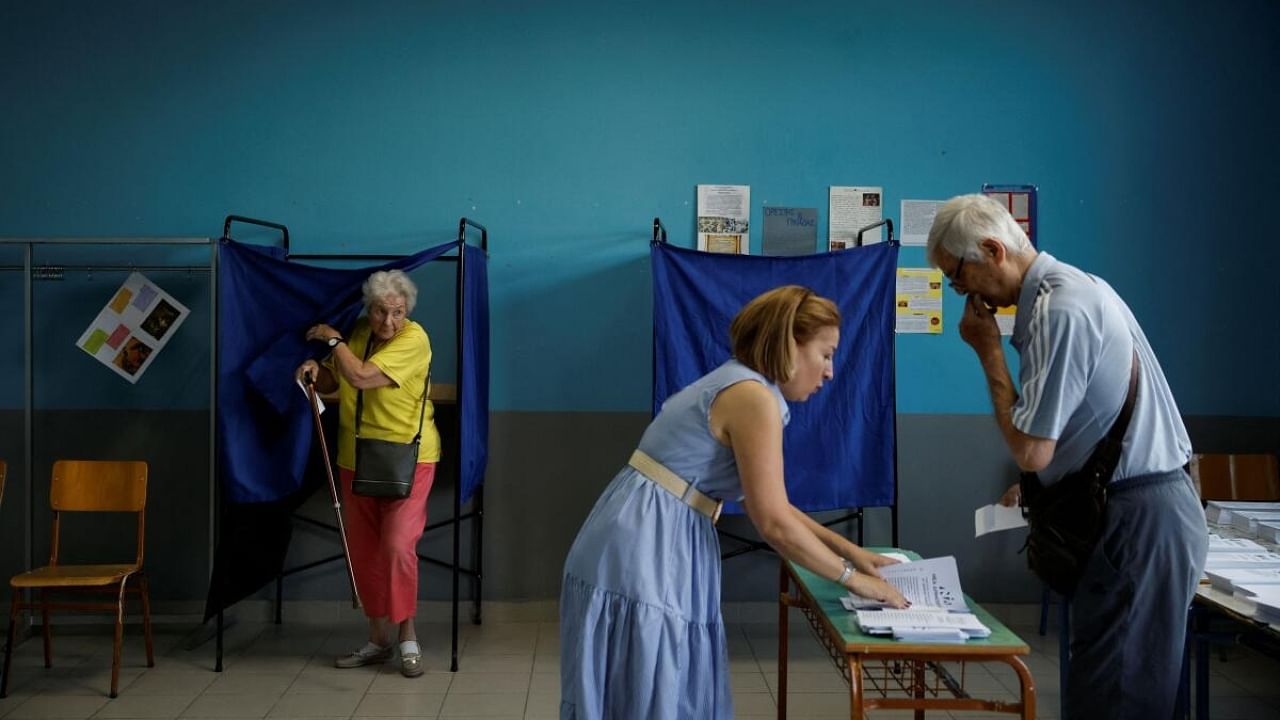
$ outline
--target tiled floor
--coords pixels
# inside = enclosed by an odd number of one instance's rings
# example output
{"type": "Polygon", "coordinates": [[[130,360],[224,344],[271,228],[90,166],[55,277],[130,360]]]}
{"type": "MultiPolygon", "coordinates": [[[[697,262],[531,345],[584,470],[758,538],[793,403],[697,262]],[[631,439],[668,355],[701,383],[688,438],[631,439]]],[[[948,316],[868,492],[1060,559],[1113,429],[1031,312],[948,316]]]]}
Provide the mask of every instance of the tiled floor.
{"type": "MultiPolygon", "coordinates": [[[[463,628],[461,671],[448,673],[448,625],[421,624],[428,674],[415,680],[400,677],[397,664],[348,670],[333,669],[332,658],[361,644],[363,629],[358,622],[342,623],[273,625],[242,623],[228,631],[225,672],[213,673],[212,642],[185,650],[187,628],[157,627],[155,668],[145,669],[140,638],[133,627],[127,635],[119,698],[109,700],[110,638],[108,631],[60,631],[55,635],[54,669],[44,670],[39,639],[28,640],[16,649],[9,698],[0,701],[2,720],[173,718],[473,718],[541,720],[558,717],[558,628],[552,623],[491,623],[463,628]]],[[[1211,710],[1215,720],[1280,718],[1280,664],[1235,647],[1224,661],[1215,655],[1211,687],[1211,710]]],[[[776,627],[770,623],[736,623],[729,626],[729,649],[737,717],[746,720],[776,718],[776,627]]],[[[790,646],[789,717],[810,720],[848,717],[848,689],[814,639],[796,620],[790,646]]],[[[1011,625],[1035,650],[1028,662],[1038,687],[1040,718],[1058,718],[1059,692],[1056,637],[1039,638],[1033,626],[1011,625]]],[[[1017,679],[1012,671],[970,666],[964,680],[972,694],[1016,700],[1017,679]]],[[[1011,717],[973,713],[928,713],[931,718],[1011,717]]],[[[909,712],[876,712],[872,718],[913,717],[909,712]]]]}

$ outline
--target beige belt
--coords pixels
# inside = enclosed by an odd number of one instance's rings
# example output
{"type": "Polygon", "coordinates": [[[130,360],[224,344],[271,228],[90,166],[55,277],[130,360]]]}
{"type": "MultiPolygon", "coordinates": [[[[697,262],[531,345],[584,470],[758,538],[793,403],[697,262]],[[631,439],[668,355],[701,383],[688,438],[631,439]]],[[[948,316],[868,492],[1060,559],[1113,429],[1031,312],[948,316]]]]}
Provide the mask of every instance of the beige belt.
{"type": "Polygon", "coordinates": [[[653,482],[669,492],[693,509],[711,519],[713,525],[718,521],[724,500],[716,500],[705,494],[642,451],[637,449],[633,453],[628,464],[653,482]]]}

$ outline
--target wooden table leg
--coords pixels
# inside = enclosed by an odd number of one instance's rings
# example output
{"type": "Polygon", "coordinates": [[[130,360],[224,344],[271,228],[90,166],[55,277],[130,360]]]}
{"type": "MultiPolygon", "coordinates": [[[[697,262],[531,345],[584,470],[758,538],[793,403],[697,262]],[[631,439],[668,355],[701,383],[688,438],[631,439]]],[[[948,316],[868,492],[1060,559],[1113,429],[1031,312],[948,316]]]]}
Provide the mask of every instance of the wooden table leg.
{"type": "Polygon", "coordinates": [[[851,720],[863,720],[865,716],[863,704],[862,665],[860,656],[851,653],[846,656],[850,683],[850,714],[851,720]]]}
{"type": "Polygon", "coordinates": [[[1019,678],[1020,682],[1022,709],[1022,720],[1036,720],[1036,698],[1034,681],[1030,672],[1023,661],[1018,656],[1011,656],[1005,659],[1014,669],[1019,678]]]}

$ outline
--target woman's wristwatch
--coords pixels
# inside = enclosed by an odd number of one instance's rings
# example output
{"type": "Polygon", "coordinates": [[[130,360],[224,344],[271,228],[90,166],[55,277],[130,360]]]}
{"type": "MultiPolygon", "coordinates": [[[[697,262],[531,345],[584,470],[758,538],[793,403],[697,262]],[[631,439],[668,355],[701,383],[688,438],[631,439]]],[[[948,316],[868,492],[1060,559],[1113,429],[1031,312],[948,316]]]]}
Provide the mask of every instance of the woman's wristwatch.
{"type": "Polygon", "coordinates": [[[846,581],[855,571],[853,565],[850,560],[842,558],[844,568],[842,572],[835,581],[838,585],[844,586],[846,581]]]}
{"type": "Polygon", "coordinates": [[[340,343],[345,342],[344,338],[341,335],[337,336],[331,337],[326,340],[327,346],[331,349],[335,348],[340,343]]]}

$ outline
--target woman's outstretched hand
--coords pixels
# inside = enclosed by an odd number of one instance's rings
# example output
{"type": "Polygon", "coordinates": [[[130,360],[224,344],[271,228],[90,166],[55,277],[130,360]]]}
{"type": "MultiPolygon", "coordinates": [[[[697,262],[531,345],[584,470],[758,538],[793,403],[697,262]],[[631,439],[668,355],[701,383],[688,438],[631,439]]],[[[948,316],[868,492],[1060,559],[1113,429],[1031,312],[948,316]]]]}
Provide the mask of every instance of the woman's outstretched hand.
{"type": "Polygon", "coordinates": [[[864,574],[879,578],[880,576],[878,568],[885,566],[898,563],[900,561],[862,548],[856,548],[855,557],[848,558],[854,565],[855,569],[864,574]]]}
{"type": "Polygon", "coordinates": [[[882,579],[861,573],[856,573],[851,578],[849,588],[856,595],[886,603],[893,608],[902,609],[909,607],[910,603],[904,597],[899,590],[882,579]]]}

